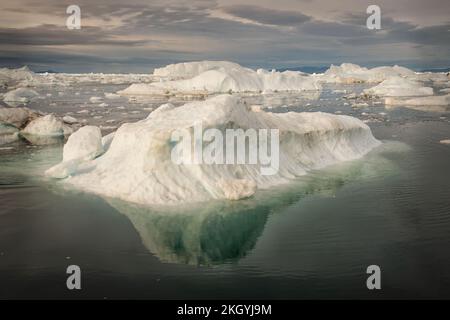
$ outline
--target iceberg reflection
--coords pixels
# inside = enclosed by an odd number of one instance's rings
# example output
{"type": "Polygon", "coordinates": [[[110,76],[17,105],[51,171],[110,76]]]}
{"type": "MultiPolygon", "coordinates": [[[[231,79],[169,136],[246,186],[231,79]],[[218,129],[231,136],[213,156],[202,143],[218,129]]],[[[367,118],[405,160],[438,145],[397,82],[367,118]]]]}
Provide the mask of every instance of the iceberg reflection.
{"type": "Polygon", "coordinates": [[[221,202],[188,209],[183,208],[183,212],[170,211],[166,209],[160,211],[135,205],[118,200],[108,200],[109,204],[123,214],[127,216],[139,234],[145,247],[160,259],[167,262],[200,265],[209,265],[235,261],[246,255],[255,245],[265,226],[271,207],[267,205],[256,205],[253,201],[244,203],[229,203],[221,202]]]}

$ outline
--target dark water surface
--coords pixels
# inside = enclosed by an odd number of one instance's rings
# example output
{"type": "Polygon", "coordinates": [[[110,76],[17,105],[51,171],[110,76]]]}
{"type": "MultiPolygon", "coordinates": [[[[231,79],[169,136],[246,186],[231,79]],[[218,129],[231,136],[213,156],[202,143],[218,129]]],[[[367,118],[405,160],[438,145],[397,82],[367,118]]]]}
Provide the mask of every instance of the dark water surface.
{"type": "MultiPolygon", "coordinates": [[[[429,112],[405,109],[386,110],[381,106],[367,108],[367,112],[387,112],[384,120],[370,123],[375,137],[384,141],[384,145],[363,159],[314,172],[289,186],[259,193],[251,199],[235,202],[220,202],[169,210],[146,208],[63,189],[57,183],[40,178],[42,172],[61,157],[61,145],[42,147],[22,144],[11,149],[0,150],[0,298],[208,298],[450,298],[450,146],[438,142],[450,138],[450,125],[447,111],[429,112]],[[80,266],[82,271],[82,290],[69,292],[66,287],[66,267],[72,264],[80,266]],[[382,276],[382,290],[370,292],[366,287],[366,267],[373,264],[380,265],[382,276]]],[[[333,108],[347,114],[359,112],[342,106],[333,108]]]]}

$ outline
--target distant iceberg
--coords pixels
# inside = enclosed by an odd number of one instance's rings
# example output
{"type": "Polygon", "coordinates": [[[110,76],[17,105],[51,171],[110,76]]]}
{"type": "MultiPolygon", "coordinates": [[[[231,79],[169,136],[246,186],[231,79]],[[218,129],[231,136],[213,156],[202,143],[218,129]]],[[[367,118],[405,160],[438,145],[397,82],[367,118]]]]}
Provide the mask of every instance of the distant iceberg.
{"type": "Polygon", "coordinates": [[[164,67],[154,69],[153,75],[161,77],[167,77],[173,79],[187,79],[195,77],[199,75],[204,72],[211,70],[216,70],[220,69],[227,70],[238,69],[251,71],[252,70],[243,67],[236,63],[227,61],[198,61],[194,62],[188,62],[173,64],[168,65],[164,67]]]}
{"type": "MultiPolygon", "coordinates": [[[[121,126],[115,133],[106,152],[95,159],[77,163],[68,163],[70,178],[63,181],[76,188],[106,196],[146,205],[159,205],[206,201],[214,199],[238,199],[249,196],[258,189],[265,189],[285,183],[314,169],[319,169],[338,162],[360,158],[381,143],[372,136],[369,126],[354,117],[317,112],[311,113],[268,113],[261,111],[255,112],[240,99],[231,95],[220,95],[205,101],[188,103],[179,107],[169,105],[159,112],[151,113],[148,118],[135,123],[128,123],[121,126]],[[217,128],[222,131],[231,128],[280,129],[279,170],[275,175],[260,175],[260,164],[176,164],[171,159],[171,133],[181,128],[192,128],[201,119],[204,128],[217,128]]],[[[62,178],[59,174],[53,176],[54,170],[50,169],[47,175],[62,178]]],[[[98,135],[94,144],[99,145],[98,135]]],[[[56,166],[64,167],[64,162],[56,166]]]]}
{"type": "Polygon", "coordinates": [[[424,87],[420,82],[412,80],[397,76],[393,76],[385,80],[376,86],[368,89],[364,89],[364,94],[369,95],[384,97],[391,97],[414,96],[428,96],[433,95],[433,89],[430,87],[424,87]]]}
{"type": "Polygon", "coordinates": [[[339,66],[331,65],[329,69],[323,74],[316,76],[322,81],[328,83],[340,83],[344,84],[363,83],[378,83],[394,76],[411,77],[415,77],[416,73],[408,68],[397,66],[383,66],[370,69],[351,63],[343,63],[339,66]]]}
{"type": "Polygon", "coordinates": [[[448,95],[420,97],[405,99],[391,97],[385,99],[385,104],[388,106],[404,105],[405,106],[450,106],[450,94],[446,94],[448,95]]]}
{"type": "Polygon", "coordinates": [[[229,62],[218,62],[204,61],[202,62],[194,62],[171,65],[160,69],[156,69],[154,75],[163,75],[180,80],[169,80],[161,78],[161,82],[156,82],[145,84],[134,84],[124,90],[117,92],[122,95],[161,95],[173,93],[174,94],[202,94],[236,92],[262,92],[285,91],[312,91],[320,90],[321,86],[317,79],[308,75],[295,71],[287,71],[283,72],[269,71],[262,69],[254,70],[229,62]]]}

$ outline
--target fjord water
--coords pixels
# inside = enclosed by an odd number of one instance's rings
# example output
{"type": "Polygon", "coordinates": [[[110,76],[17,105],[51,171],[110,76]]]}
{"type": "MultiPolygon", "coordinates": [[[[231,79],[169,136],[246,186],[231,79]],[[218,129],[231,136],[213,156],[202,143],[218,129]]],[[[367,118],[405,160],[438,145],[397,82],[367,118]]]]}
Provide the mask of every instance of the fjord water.
{"type": "MultiPolygon", "coordinates": [[[[387,110],[381,105],[363,109],[372,115],[370,125],[376,138],[383,141],[383,145],[362,159],[344,163],[304,176],[288,186],[260,192],[250,199],[232,202],[216,202],[181,208],[145,208],[112,199],[107,199],[66,189],[59,183],[42,178],[43,171],[61,159],[62,142],[48,146],[37,146],[21,142],[0,152],[0,298],[181,298],[185,299],[208,298],[450,298],[450,147],[438,141],[450,138],[449,109],[430,112],[400,108],[387,110]],[[82,290],[69,291],[66,287],[66,267],[73,264],[80,266],[82,273],[82,290]],[[366,286],[366,267],[374,264],[381,267],[381,291],[369,291],[366,286]]],[[[315,101],[309,111],[341,112],[363,118],[362,111],[353,109],[325,94],[323,102],[315,101]]],[[[304,105],[286,98],[278,104],[289,104],[276,112],[290,110],[305,110],[304,105]]]]}

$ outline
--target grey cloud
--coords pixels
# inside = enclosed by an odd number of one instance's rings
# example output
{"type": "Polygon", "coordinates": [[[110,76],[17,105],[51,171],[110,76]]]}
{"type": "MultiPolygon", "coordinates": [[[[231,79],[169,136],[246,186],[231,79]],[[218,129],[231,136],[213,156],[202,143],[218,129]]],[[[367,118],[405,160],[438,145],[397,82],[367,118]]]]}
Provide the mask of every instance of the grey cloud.
{"type": "Polygon", "coordinates": [[[299,12],[281,10],[269,9],[261,7],[250,5],[234,5],[232,6],[227,6],[222,8],[223,11],[236,17],[243,18],[263,24],[281,26],[292,26],[299,25],[311,19],[312,18],[299,12]]]}
{"type": "Polygon", "coordinates": [[[133,46],[148,43],[148,41],[134,40],[121,40],[115,39],[113,34],[98,27],[84,27],[78,30],[70,30],[65,27],[53,25],[42,25],[40,26],[20,29],[8,28],[0,28],[0,43],[4,44],[23,45],[82,45],[89,44],[124,46],[133,46]]]}
{"type": "Polygon", "coordinates": [[[363,27],[358,25],[341,23],[333,22],[327,22],[315,20],[315,21],[308,22],[301,26],[301,30],[306,33],[313,35],[320,36],[349,38],[347,37],[356,37],[367,36],[371,34],[369,30],[365,26],[363,27]]]}

